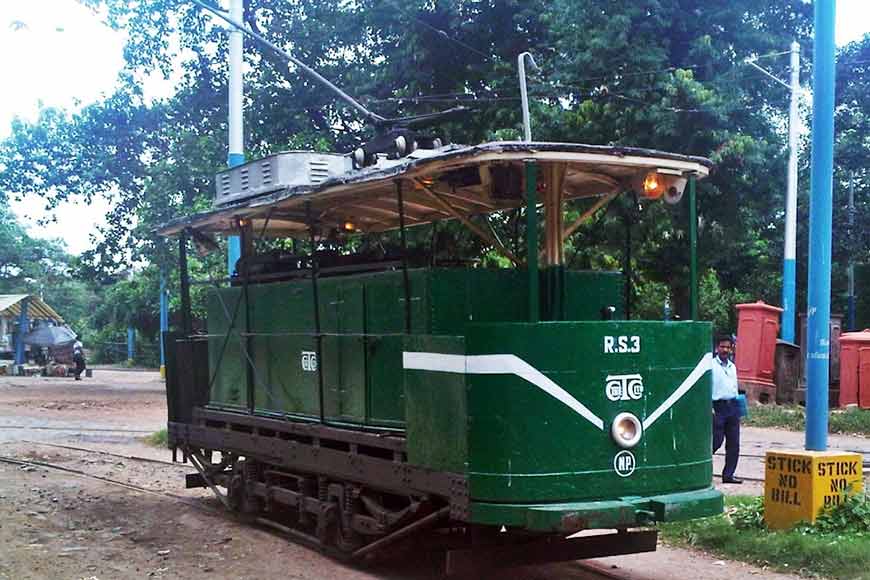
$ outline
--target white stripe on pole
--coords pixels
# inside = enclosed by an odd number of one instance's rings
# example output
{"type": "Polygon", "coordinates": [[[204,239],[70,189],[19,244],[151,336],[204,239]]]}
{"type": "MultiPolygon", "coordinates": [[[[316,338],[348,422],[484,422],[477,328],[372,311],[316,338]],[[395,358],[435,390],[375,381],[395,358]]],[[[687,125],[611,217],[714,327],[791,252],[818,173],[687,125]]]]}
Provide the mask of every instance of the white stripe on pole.
{"type": "MultiPolygon", "coordinates": [[[[243,117],[242,110],[243,88],[242,66],[243,58],[243,33],[234,27],[229,33],[229,75],[228,88],[229,96],[228,109],[229,152],[231,159],[234,154],[243,155],[243,117]]],[[[230,0],[230,15],[239,22],[243,20],[243,0],[230,0]]]]}
{"type": "Polygon", "coordinates": [[[796,227],[797,205],[798,159],[798,134],[799,130],[798,103],[800,88],[799,72],[800,46],[796,41],[791,44],[791,91],[789,115],[789,149],[785,236],[785,245],[784,258],[794,260],[796,257],[796,227]]]}

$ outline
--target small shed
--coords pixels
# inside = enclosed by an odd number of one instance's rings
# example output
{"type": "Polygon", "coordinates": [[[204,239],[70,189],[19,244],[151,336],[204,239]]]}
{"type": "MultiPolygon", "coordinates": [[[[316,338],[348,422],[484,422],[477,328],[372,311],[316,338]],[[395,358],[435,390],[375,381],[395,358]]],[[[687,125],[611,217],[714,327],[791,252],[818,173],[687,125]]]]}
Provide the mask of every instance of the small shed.
{"type": "MultiPolygon", "coordinates": [[[[39,296],[24,294],[8,294],[0,296],[0,358],[11,358],[11,354],[16,353],[16,337],[25,334],[37,326],[45,324],[56,325],[66,324],[63,318],[50,306],[43,301],[39,296]],[[19,326],[23,323],[25,327],[23,333],[19,333],[19,326]]],[[[16,358],[17,362],[22,362],[23,348],[16,358]]]]}

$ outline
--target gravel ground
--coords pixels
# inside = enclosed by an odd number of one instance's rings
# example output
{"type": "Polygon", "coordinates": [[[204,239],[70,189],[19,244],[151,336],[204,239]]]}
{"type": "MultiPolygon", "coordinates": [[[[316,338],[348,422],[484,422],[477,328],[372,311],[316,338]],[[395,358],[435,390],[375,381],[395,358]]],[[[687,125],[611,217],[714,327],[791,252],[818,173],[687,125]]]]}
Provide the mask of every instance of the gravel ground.
{"type": "MultiPolygon", "coordinates": [[[[95,476],[119,480],[151,491],[140,491],[62,471],[0,463],[0,579],[59,579],[194,578],[231,579],[252,578],[325,579],[438,579],[437,565],[419,553],[397,552],[387,561],[364,569],[351,567],[226,513],[219,502],[204,490],[185,490],[183,474],[191,471],[189,467],[142,461],[128,456],[170,461],[170,452],[144,444],[142,437],[165,426],[165,391],[158,373],[97,370],[93,378],[78,383],[68,379],[29,377],[0,377],[0,456],[51,463],[95,476]],[[92,451],[70,449],[56,445],[79,447],[92,451]]],[[[645,580],[683,579],[730,580],[737,578],[780,579],[793,578],[737,563],[718,560],[700,552],[662,547],[655,553],[601,559],[591,563],[612,577],[645,580]]],[[[579,580],[603,577],[573,562],[497,572],[488,577],[509,580],[579,580]]],[[[756,429],[756,440],[769,440],[780,432],[756,429]]],[[[754,464],[748,459],[741,463],[740,474],[754,464]]],[[[739,491],[750,492],[752,485],[739,491]]]]}

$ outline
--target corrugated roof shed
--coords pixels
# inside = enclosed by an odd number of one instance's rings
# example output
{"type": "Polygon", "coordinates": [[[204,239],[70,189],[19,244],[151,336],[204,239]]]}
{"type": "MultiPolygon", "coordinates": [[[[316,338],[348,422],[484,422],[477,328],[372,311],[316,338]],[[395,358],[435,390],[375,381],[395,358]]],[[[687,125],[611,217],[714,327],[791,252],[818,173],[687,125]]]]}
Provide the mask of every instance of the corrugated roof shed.
{"type": "Polygon", "coordinates": [[[0,316],[12,318],[17,318],[20,314],[22,300],[29,297],[30,303],[28,310],[28,317],[31,319],[48,319],[63,323],[65,322],[61,316],[52,308],[44,302],[38,296],[23,294],[11,294],[7,295],[0,295],[0,316]]]}

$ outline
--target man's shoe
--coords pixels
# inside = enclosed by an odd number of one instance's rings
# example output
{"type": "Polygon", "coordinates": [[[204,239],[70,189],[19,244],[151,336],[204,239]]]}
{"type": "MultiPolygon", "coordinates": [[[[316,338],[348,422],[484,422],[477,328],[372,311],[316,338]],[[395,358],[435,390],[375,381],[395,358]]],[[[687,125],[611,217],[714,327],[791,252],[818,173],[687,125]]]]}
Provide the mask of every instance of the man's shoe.
{"type": "Polygon", "coordinates": [[[722,482],[726,484],[742,484],[743,480],[733,476],[729,477],[723,477],[722,482]]]}

